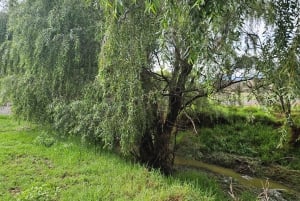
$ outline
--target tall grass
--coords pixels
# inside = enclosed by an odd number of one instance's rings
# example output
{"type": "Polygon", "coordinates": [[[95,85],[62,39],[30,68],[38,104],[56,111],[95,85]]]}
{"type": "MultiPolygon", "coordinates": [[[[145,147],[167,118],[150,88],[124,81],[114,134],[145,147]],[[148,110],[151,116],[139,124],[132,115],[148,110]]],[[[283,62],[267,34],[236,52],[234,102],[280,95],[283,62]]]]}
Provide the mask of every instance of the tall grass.
{"type": "Polygon", "coordinates": [[[214,193],[204,190],[188,182],[184,182],[173,177],[166,178],[156,171],[149,171],[144,167],[122,159],[114,154],[102,151],[97,153],[92,149],[72,141],[58,141],[53,138],[53,143],[40,143],[44,140],[49,141],[44,134],[45,131],[38,129],[31,125],[23,122],[19,124],[9,117],[0,116],[0,123],[0,200],[4,201],[19,200],[25,201],[29,200],[36,201],[64,200],[68,201],[72,200],[93,201],[99,200],[108,201],[125,200],[150,201],[172,201],[189,200],[193,201],[200,200],[206,201],[213,200],[218,200],[214,193]]]}

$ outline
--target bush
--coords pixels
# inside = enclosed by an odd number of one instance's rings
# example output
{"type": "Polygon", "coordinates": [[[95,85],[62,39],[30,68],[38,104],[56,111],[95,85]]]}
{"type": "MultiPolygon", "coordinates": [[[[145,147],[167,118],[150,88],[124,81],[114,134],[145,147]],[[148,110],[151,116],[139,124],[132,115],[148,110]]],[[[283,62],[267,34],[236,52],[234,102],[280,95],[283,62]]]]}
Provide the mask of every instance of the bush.
{"type": "Polygon", "coordinates": [[[36,138],[34,142],[36,143],[34,144],[43,145],[47,147],[50,147],[56,143],[56,142],[55,138],[51,136],[52,135],[47,132],[43,132],[42,134],[37,137],[36,138]]]}

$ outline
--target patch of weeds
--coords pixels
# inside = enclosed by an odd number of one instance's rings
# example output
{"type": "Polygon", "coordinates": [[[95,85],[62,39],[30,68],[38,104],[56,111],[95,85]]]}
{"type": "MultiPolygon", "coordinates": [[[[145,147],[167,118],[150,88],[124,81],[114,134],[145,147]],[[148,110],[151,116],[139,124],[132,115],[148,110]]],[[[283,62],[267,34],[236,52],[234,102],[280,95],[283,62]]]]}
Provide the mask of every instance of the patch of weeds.
{"type": "Polygon", "coordinates": [[[20,193],[17,197],[17,201],[53,201],[58,200],[58,195],[60,191],[60,188],[58,187],[51,187],[50,185],[44,184],[40,186],[33,186],[30,188],[20,193]]]}
{"type": "Polygon", "coordinates": [[[194,170],[189,169],[187,170],[181,170],[177,172],[174,176],[175,178],[184,183],[187,183],[191,185],[196,189],[203,191],[212,196],[214,195],[217,201],[218,200],[229,200],[229,197],[222,191],[221,187],[215,179],[204,173],[194,170]]]}
{"type": "Polygon", "coordinates": [[[52,137],[50,133],[46,132],[42,132],[39,136],[38,135],[34,141],[34,143],[38,145],[42,145],[48,147],[50,147],[56,143],[56,139],[53,137],[52,137]]]}
{"type": "Polygon", "coordinates": [[[177,154],[191,158],[195,158],[199,160],[203,160],[203,155],[211,155],[211,153],[218,152],[256,158],[258,160],[263,164],[272,164],[283,165],[295,170],[299,170],[299,159],[300,152],[294,149],[287,148],[286,141],[284,148],[279,148],[278,146],[281,136],[280,129],[258,123],[252,124],[244,123],[240,122],[232,125],[217,125],[213,128],[203,128],[199,129],[199,133],[196,135],[191,131],[179,131],[176,149],[177,154]]]}

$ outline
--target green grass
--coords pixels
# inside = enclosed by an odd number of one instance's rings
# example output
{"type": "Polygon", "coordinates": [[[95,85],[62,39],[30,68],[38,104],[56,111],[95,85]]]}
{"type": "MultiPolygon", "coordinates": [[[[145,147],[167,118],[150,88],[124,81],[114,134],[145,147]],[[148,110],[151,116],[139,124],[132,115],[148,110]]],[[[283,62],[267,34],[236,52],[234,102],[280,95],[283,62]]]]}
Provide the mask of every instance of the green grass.
{"type": "MultiPolygon", "coordinates": [[[[216,125],[234,124],[240,122],[246,122],[250,124],[259,123],[277,127],[284,123],[284,118],[281,114],[279,119],[278,114],[273,110],[262,107],[256,106],[226,106],[207,101],[208,102],[201,103],[201,102],[196,105],[192,105],[189,111],[189,115],[193,118],[196,125],[200,127],[213,127],[216,125]]],[[[190,124],[190,120],[183,115],[180,120],[182,121],[181,124],[186,124],[184,123],[190,124]]]]}
{"type": "MultiPolygon", "coordinates": [[[[256,158],[262,162],[267,164],[274,163],[278,163],[292,169],[300,170],[300,150],[294,149],[288,145],[290,135],[287,127],[284,127],[285,117],[278,109],[266,108],[258,106],[226,106],[215,103],[209,100],[202,100],[191,107],[190,115],[195,121],[199,133],[196,135],[192,133],[192,125],[188,124],[189,128],[179,133],[178,138],[179,146],[184,146],[189,155],[194,156],[204,153],[220,152],[256,158]]],[[[300,125],[300,113],[299,107],[292,107],[292,114],[295,124],[300,125]]],[[[185,120],[184,122],[189,122],[189,120],[185,120]]]]}
{"type": "MultiPolygon", "coordinates": [[[[188,182],[194,186],[199,189],[205,189],[208,194],[215,194],[216,198],[216,200],[220,200],[224,201],[229,199],[220,188],[220,184],[215,180],[211,179],[211,175],[206,175],[208,174],[195,170],[189,169],[187,170],[183,170],[179,172],[177,172],[175,176],[182,181],[188,182]]],[[[242,191],[237,193],[238,192],[235,192],[236,197],[237,196],[240,201],[252,201],[257,200],[257,195],[253,194],[254,193],[246,190],[247,189],[242,189],[242,191]]],[[[229,184],[225,187],[228,191],[229,189],[229,184]]],[[[234,191],[238,190],[234,189],[234,191]]]]}
{"type": "Polygon", "coordinates": [[[205,191],[198,186],[181,179],[183,178],[165,177],[155,171],[149,171],[145,168],[139,165],[126,161],[115,155],[104,151],[95,153],[93,149],[89,149],[82,145],[69,141],[58,141],[53,138],[46,136],[44,131],[33,126],[25,122],[17,122],[7,116],[0,116],[0,198],[1,201],[21,200],[43,201],[70,200],[74,201],[78,200],[87,201],[101,200],[106,201],[110,200],[114,201],[119,200],[136,200],[140,201],[155,200],[161,201],[200,200],[206,201],[211,200],[220,200],[214,191],[217,187],[212,189],[208,186],[205,191]]]}
{"type": "Polygon", "coordinates": [[[190,183],[198,189],[205,189],[206,193],[209,194],[215,194],[217,200],[228,200],[228,198],[220,188],[220,185],[214,180],[206,174],[202,172],[194,170],[188,169],[190,170],[182,170],[176,173],[174,176],[180,180],[184,182],[190,183]]]}
{"type": "Polygon", "coordinates": [[[281,135],[278,129],[274,129],[273,127],[260,124],[255,124],[253,125],[249,124],[237,123],[232,125],[217,125],[212,128],[200,128],[198,134],[196,135],[190,130],[180,132],[178,144],[184,155],[189,155],[197,158],[197,155],[215,153],[223,153],[234,154],[240,156],[250,157],[255,158],[265,164],[271,164],[271,163],[283,165],[291,169],[300,170],[300,150],[289,148],[287,144],[284,148],[278,148],[281,135]],[[294,159],[287,161],[283,159],[294,159]]]}
{"type": "Polygon", "coordinates": [[[241,155],[252,157],[259,157],[264,160],[268,160],[268,158],[273,158],[275,153],[274,152],[278,151],[276,148],[279,142],[280,134],[273,129],[272,127],[259,124],[254,124],[256,125],[239,123],[231,125],[218,125],[213,128],[205,128],[201,129],[201,134],[197,141],[205,143],[203,148],[207,152],[216,151],[220,152],[221,151],[228,153],[236,154],[241,155]]]}

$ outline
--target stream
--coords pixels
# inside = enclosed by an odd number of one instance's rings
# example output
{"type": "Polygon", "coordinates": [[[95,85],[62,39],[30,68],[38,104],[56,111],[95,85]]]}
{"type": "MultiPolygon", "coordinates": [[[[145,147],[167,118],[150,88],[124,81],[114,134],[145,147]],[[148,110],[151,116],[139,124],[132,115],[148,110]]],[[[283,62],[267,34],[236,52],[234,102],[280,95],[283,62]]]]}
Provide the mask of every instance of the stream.
{"type": "MultiPolygon", "coordinates": [[[[213,173],[231,178],[239,182],[241,185],[249,187],[253,187],[257,188],[262,189],[264,184],[266,183],[266,179],[262,179],[248,176],[246,175],[242,175],[230,169],[210,164],[209,164],[199,161],[188,159],[182,157],[176,156],[175,161],[174,161],[176,165],[204,169],[213,173]]],[[[290,194],[296,194],[298,193],[294,190],[288,187],[274,181],[268,179],[269,185],[268,189],[273,189],[278,191],[282,191],[286,192],[290,194]]]]}

